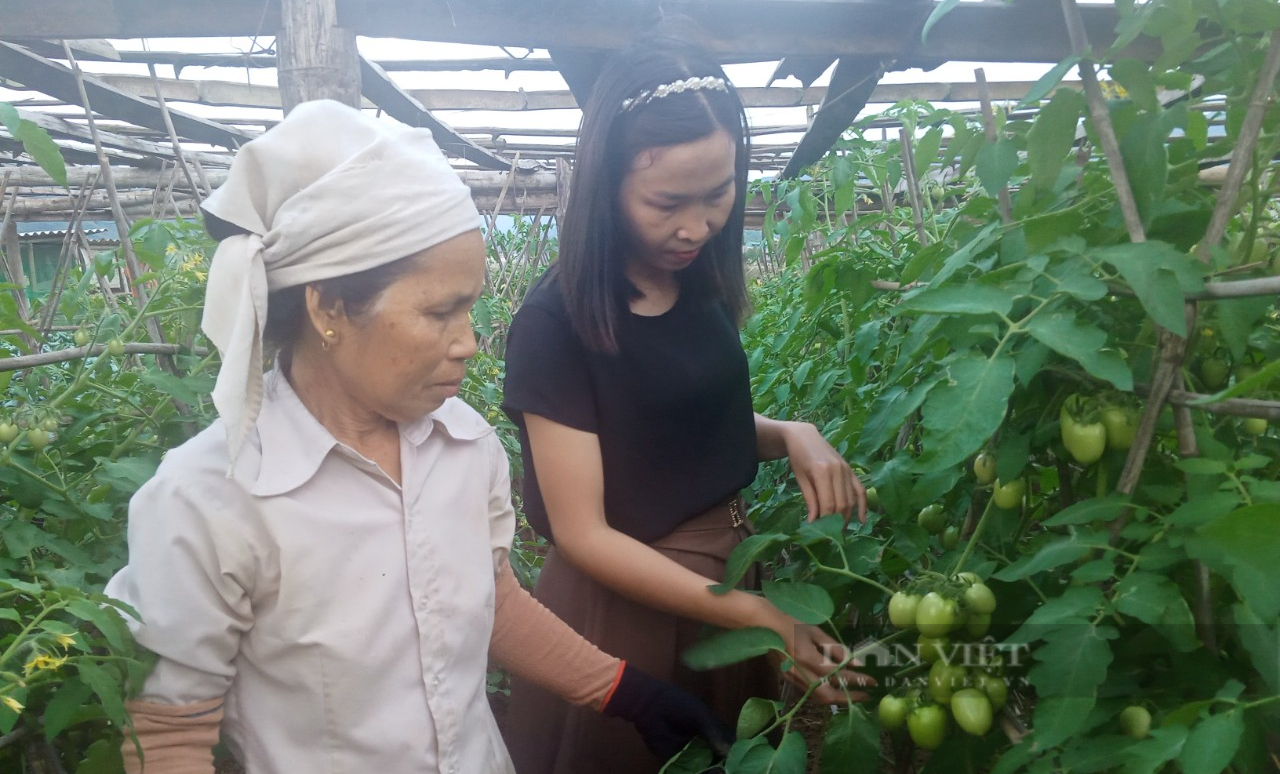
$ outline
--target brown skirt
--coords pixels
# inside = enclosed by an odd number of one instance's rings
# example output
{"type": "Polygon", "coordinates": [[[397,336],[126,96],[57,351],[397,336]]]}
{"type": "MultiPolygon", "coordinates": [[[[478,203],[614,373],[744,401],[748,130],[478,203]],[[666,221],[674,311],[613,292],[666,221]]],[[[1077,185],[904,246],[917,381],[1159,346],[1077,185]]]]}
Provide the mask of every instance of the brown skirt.
{"type": "MultiPolygon", "coordinates": [[[[536,598],[596,646],[651,675],[674,683],[705,700],[732,729],[742,704],[752,696],[776,698],[780,688],[776,669],[763,657],[711,672],[694,672],[680,663],[680,654],[697,641],[707,627],[702,623],[662,612],[624,598],[573,568],[553,549],[547,554],[535,592],[536,598]]],[[[646,750],[640,736],[629,722],[601,715],[592,709],[571,706],[558,697],[528,682],[515,680],[512,687],[506,738],[518,774],[656,774],[664,763],[646,750]]],[[[735,526],[727,503],[694,518],[649,545],[685,567],[715,581],[723,580],[726,558],[747,533],[746,528],[735,526]]]]}

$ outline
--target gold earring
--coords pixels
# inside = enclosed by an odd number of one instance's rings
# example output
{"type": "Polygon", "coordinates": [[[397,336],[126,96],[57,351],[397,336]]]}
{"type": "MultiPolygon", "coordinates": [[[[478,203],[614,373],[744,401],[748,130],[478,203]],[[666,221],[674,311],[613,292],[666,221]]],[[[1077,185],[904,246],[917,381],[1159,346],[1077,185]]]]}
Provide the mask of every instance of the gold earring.
{"type": "Polygon", "coordinates": [[[324,332],[325,339],[322,340],[322,350],[329,351],[330,347],[330,340],[337,334],[331,329],[326,329],[324,332]]]}

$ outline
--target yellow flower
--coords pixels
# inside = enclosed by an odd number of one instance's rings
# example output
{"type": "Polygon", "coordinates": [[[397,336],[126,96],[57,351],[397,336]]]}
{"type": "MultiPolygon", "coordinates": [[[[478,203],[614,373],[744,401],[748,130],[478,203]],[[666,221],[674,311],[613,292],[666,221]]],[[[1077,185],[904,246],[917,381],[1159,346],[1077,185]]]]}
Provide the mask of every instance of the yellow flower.
{"type": "Polygon", "coordinates": [[[177,251],[177,245],[170,243],[165,248],[165,252],[166,256],[170,256],[174,255],[177,251]]]}
{"type": "Polygon", "coordinates": [[[32,672],[44,670],[56,670],[66,663],[67,659],[63,657],[54,657],[47,654],[40,654],[27,663],[24,667],[26,674],[30,675],[32,672]]]}
{"type": "Polygon", "coordinates": [[[0,696],[0,703],[2,703],[16,714],[21,713],[24,709],[24,705],[12,697],[6,696],[0,696]]]}
{"type": "Polygon", "coordinates": [[[55,641],[61,646],[65,648],[74,645],[76,641],[73,636],[64,634],[56,634],[54,637],[55,641]]]}

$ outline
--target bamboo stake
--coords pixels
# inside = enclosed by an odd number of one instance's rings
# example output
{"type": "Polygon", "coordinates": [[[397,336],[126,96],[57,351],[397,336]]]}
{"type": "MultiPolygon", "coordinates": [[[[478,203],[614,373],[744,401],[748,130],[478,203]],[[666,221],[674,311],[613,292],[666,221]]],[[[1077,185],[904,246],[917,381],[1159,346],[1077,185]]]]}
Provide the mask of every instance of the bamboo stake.
{"type": "Polygon", "coordinates": [[[904,127],[899,130],[899,134],[905,179],[915,228],[920,246],[925,248],[930,242],[923,222],[923,211],[918,184],[914,168],[914,154],[911,133],[904,127]]]}
{"type": "Polygon", "coordinates": [[[1145,232],[1124,164],[1119,144],[1090,54],[1090,46],[1080,11],[1076,0],[1061,0],[1073,51],[1080,57],[1078,68],[1090,113],[1097,134],[1115,186],[1125,223],[1131,242],[1136,243],[1146,242],[1145,232]]]}
{"type": "Polygon", "coordinates": [[[196,182],[186,161],[179,139],[177,135],[157,75],[154,63],[148,63],[147,67],[154,86],[158,105],[175,154],[176,165],[180,167],[198,203],[202,200],[201,189],[196,182]]]}
{"type": "MultiPolygon", "coordinates": [[[[135,281],[143,273],[132,245],[129,222],[119,202],[111,167],[98,130],[79,65],[68,43],[64,39],[62,43],[65,56],[74,78],[98,159],[104,183],[107,189],[113,215],[119,234],[121,248],[129,274],[129,288],[142,307],[149,301],[146,289],[135,281]]],[[[165,338],[155,318],[147,318],[143,324],[153,342],[163,343],[165,338]]],[[[162,357],[156,359],[166,371],[176,374],[177,370],[170,358],[162,357]]]]}
{"type": "Polygon", "coordinates": [[[1236,210],[1236,201],[1240,194],[1247,173],[1253,166],[1254,152],[1277,77],[1280,72],[1280,35],[1272,33],[1264,63],[1250,101],[1237,143],[1232,152],[1225,179],[1219,191],[1212,216],[1204,238],[1199,245],[1197,256],[1204,264],[1209,262],[1212,249],[1221,241],[1229,221],[1236,210]]]}
{"type": "MultiPolygon", "coordinates": [[[[30,315],[30,307],[26,295],[26,283],[22,265],[20,244],[14,239],[11,244],[4,237],[8,235],[14,209],[17,203],[18,187],[9,190],[10,171],[6,170],[0,182],[0,202],[5,202],[5,192],[9,193],[8,200],[4,208],[3,218],[0,222],[0,238],[6,242],[3,246],[6,274],[10,282],[18,286],[11,290],[20,319],[28,319],[30,315]],[[18,245],[15,254],[10,254],[13,245],[18,245]]],[[[24,348],[29,351],[36,347],[36,342],[25,332],[20,333],[24,348]]]]}
{"type": "MultiPolygon", "coordinates": [[[[106,352],[106,344],[93,344],[85,346],[4,359],[0,359],[0,372],[13,371],[73,360],[91,356],[99,356],[106,352]]],[[[124,344],[126,355],[143,355],[147,354],[163,356],[183,353],[187,351],[184,347],[174,344],[139,342],[124,344]]],[[[195,354],[203,354],[198,349],[195,354]]]]}
{"type": "MultiPolygon", "coordinates": [[[[983,68],[977,68],[974,72],[978,88],[986,140],[994,144],[998,139],[990,91],[983,68]]],[[[1006,223],[1012,222],[1011,201],[1008,185],[1003,185],[998,193],[998,207],[1002,220],[1006,223]]]]}

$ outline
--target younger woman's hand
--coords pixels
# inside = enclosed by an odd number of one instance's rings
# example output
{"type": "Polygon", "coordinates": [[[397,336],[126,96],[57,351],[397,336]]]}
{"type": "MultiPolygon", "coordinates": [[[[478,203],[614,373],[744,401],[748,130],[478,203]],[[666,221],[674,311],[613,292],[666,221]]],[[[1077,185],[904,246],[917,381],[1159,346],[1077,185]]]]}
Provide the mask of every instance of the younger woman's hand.
{"type": "Polygon", "coordinates": [[[812,424],[793,422],[787,424],[784,434],[787,454],[806,503],[807,519],[813,521],[826,513],[843,513],[847,524],[856,514],[860,522],[865,523],[867,508],[865,487],[849,465],[812,424]]]}
{"type": "MultiPolygon", "coordinates": [[[[768,608],[768,626],[781,636],[793,663],[792,668],[782,674],[786,679],[805,691],[814,683],[819,683],[810,696],[811,700],[823,704],[845,704],[868,701],[870,697],[863,689],[875,686],[877,682],[871,677],[848,668],[839,668],[849,656],[844,646],[817,626],[802,624],[761,599],[768,608]]],[[[861,665],[854,661],[853,666],[861,665]]]]}

